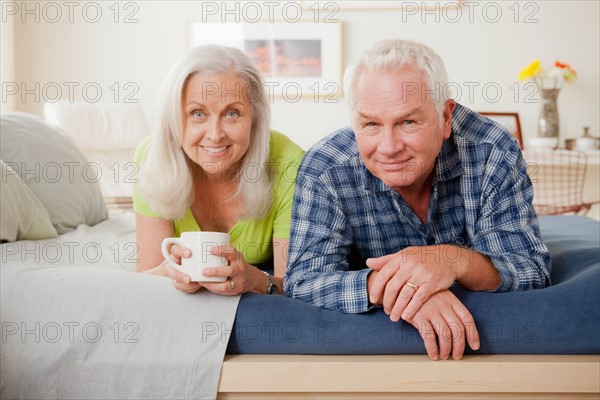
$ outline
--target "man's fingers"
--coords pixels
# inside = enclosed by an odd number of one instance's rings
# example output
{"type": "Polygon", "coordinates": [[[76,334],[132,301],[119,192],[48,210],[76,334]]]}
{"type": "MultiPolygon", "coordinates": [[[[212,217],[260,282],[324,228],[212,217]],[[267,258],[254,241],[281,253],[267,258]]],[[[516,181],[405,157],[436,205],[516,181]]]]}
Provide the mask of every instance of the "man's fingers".
{"type": "Polygon", "coordinates": [[[465,329],[467,340],[471,349],[476,350],[480,349],[480,338],[475,323],[472,324],[466,325],[465,324],[465,329]]]}
{"type": "Polygon", "coordinates": [[[444,329],[444,341],[450,341],[452,346],[452,355],[453,359],[458,360],[462,358],[466,346],[465,339],[465,328],[457,315],[450,310],[447,310],[443,316],[446,322],[446,326],[444,329]]]}
{"type": "Polygon", "coordinates": [[[426,301],[434,294],[434,289],[433,284],[429,283],[423,283],[415,289],[408,285],[405,285],[405,288],[413,293],[410,300],[403,310],[401,314],[401,318],[407,321],[411,320],[414,316],[421,308],[426,301]]]}
{"type": "Polygon", "coordinates": [[[471,314],[464,305],[460,302],[454,302],[453,305],[453,309],[456,314],[464,327],[465,331],[466,338],[469,345],[473,350],[478,350],[480,346],[480,338],[473,318],[471,314]]]}
{"type": "MultiPolygon", "coordinates": [[[[415,290],[409,286],[405,284],[399,289],[399,294],[394,298],[395,302],[391,304],[389,313],[391,321],[395,322],[399,321],[404,312],[405,308],[411,301],[411,299],[415,293],[415,290]]],[[[387,287],[385,296],[387,296],[387,287]]],[[[384,305],[385,303],[385,297],[384,299],[384,305]]]]}
{"type": "Polygon", "coordinates": [[[371,303],[376,304],[378,300],[384,296],[384,290],[398,269],[392,267],[390,263],[387,263],[385,267],[378,271],[377,275],[370,290],[369,295],[369,299],[371,303]]]}
{"type": "Polygon", "coordinates": [[[454,339],[452,335],[452,331],[449,328],[449,324],[442,318],[433,323],[438,337],[439,348],[440,354],[440,359],[447,360],[452,350],[454,343],[454,339]]]}
{"type": "Polygon", "coordinates": [[[465,331],[464,327],[460,324],[456,323],[449,324],[449,329],[452,335],[452,355],[453,359],[458,360],[462,358],[466,346],[465,339],[465,331]]]}
{"type": "Polygon", "coordinates": [[[367,267],[371,268],[371,269],[379,271],[394,255],[395,254],[390,254],[381,257],[375,258],[370,258],[366,260],[366,263],[367,267]]]}
{"type": "Polygon", "coordinates": [[[431,323],[427,320],[421,320],[420,323],[415,323],[414,325],[418,330],[424,342],[425,347],[427,352],[429,356],[432,360],[437,360],[439,359],[437,343],[436,337],[436,333],[431,323]]]}

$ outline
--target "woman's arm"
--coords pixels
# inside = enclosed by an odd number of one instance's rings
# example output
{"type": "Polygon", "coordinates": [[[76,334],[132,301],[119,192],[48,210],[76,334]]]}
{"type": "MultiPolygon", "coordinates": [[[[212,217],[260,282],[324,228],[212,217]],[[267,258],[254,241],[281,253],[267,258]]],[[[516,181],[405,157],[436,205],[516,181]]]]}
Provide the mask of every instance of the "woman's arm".
{"type": "Polygon", "coordinates": [[[273,245],[274,271],[273,280],[276,285],[279,294],[283,294],[283,277],[286,270],[288,257],[288,253],[289,239],[273,238],[273,245]]]}
{"type": "Polygon", "coordinates": [[[136,235],[137,251],[137,264],[136,271],[141,272],[161,265],[164,260],[161,250],[161,244],[164,238],[174,236],[173,226],[171,222],[162,218],[144,216],[136,212],[136,235]]]}

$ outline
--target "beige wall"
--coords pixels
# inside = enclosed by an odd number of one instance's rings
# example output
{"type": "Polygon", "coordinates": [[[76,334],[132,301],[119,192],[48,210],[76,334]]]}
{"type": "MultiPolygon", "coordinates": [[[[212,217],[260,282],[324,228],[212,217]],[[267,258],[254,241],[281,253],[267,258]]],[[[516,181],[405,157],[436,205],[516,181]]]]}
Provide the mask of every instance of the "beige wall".
{"type": "MultiPolygon", "coordinates": [[[[0,83],[2,90],[2,94],[4,94],[5,90],[4,88],[14,87],[16,81],[15,72],[15,22],[13,18],[7,18],[5,22],[3,19],[0,28],[0,53],[1,58],[0,63],[0,83]]],[[[0,105],[0,112],[15,111],[16,105],[15,96],[7,96],[2,98],[0,105]]]]}
{"type": "MultiPolygon", "coordinates": [[[[338,11],[334,17],[343,22],[344,65],[352,60],[371,43],[384,38],[399,37],[416,39],[430,45],[444,58],[451,82],[463,89],[459,101],[481,111],[518,111],[521,116],[525,139],[535,135],[537,115],[540,107],[535,96],[530,104],[524,101],[527,93],[514,84],[520,69],[536,57],[548,64],[558,59],[570,63],[579,73],[578,79],[562,91],[559,100],[562,133],[566,137],[578,136],[586,124],[596,136],[600,133],[599,113],[600,105],[599,27],[600,5],[595,1],[549,1],[545,2],[463,2],[461,19],[452,21],[456,14],[410,13],[400,10],[364,11],[338,11]],[[502,14],[498,22],[492,22],[498,6],[502,14]],[[494,100],[494,87],[499,87],[503,93],[494,100]],[[486,85],[490,90],[487,94],[481,89],[486,85]],[[471,97],[468,86],[475,87],[471,97]]],[[[55,99],[60,88],[63,99],[68,99],[72,87],[74,99],[81,99],[85,86],[88,101],[97,97],[96,89],[101,88],[100,101],[123,101],[126,94],[139,101],[151,126],[155,124],[155,103],[161,80],[172,64],[186,49],[186,22],[204,17],[201,2],[136,1],[118,3],[119,15],[115,15],[114,2],[74,2],[72,6],[59,1],[48,7],[47,2],[27,2],[29,13],[23,13],[22,2],[2,1],[2,76],[34,92],[21,96],[3,94],[3,110],[12,108],[41,115],[44,98],[55,99]],[[14,24],[14,55],[4,28],[14,24]],[[15,66],[14,76],[9,72],[13,61],[15,66]],[[137,21],[123,23],[127,16],[137,21]],[[99,8],[101,17],[95,17],[99,8]],[[118,88],[119,98],[114,99],[118,88]]],[[[292,103],[280,99],[273,102],[273,127],[284,132],[306,148],[330,132],[349,123],[349,113],[342,99],[337,103],[325,103],[308,100],[292,103]]],[[[305,10],[307,17],[312,17],[311,11],[305,10]]],[[[229,22],[236,15],[228,15],[229,22]]],[[[220,6],[221,1],[211,3],[220,6]]]]}

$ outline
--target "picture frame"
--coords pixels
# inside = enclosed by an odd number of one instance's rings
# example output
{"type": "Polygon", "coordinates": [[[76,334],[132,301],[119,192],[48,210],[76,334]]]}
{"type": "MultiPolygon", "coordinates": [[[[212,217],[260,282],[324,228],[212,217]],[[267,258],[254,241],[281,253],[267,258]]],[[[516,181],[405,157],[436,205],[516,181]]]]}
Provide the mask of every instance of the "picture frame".
{"type": "Polygon", "coordinates": [[[503,126],[509,130],[515,137],[521,149],[524,149],[524,146],[522,137],[522,133],[519,115],[517,112],[480,112],[480,114],[489,118],[503,126]]]}
{"type": "Polygon", "coordinates": [[[217,44],[238,48],[248,55],[262,74],[269,99],[282,98],[290,102],[296,102],[302,99],[326,102],[342,96],[342,81],[343,67],[342,22],[318,23],[308,20],[294,23],[279,21],[260,23],[229,23],[190,21],[187,26],[187,42],[188,48],[204,44],[217,44]]]}
{"type": "Polygon", "coordinates": [[[407,11],[426,10],[439,10],[451,8],[460,8],[462,0],[411,1],[405,0],[376,0],[370,1],[364,0],[360,1],[354,0],[333,0],[329,1],[319,0],[306,0],[300,1],[302,8],[313,10],[317,8],[320,10],[336,12],[339,11],[384,11],[403,10],[407,11]]]}

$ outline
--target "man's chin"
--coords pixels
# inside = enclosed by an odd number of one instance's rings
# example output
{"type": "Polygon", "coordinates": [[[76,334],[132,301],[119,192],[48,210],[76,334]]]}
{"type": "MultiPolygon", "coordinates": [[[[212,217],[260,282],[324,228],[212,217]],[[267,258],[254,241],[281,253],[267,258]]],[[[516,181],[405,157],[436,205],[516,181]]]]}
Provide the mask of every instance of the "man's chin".
{"type": "Polygon", "coordinates": [[[392,188],[401,188],[409,186],[413,184],[417,178],[417,174],[413,172],[399,171],[397,172],[381,174],[379,177],[386,185],[392,188]]]}

